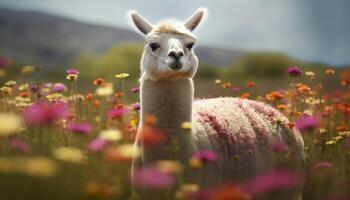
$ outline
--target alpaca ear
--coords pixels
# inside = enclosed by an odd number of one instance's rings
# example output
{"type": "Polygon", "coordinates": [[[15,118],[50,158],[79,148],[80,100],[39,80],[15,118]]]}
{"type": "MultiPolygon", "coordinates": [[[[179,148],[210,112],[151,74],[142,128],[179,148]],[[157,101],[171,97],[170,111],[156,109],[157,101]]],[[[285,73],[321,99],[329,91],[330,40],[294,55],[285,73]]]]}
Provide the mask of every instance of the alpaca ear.
{"type": "Polygon", "coordinates": [[[191,17],[186,20],[184,24],[186,28],[190,30],[191,31],[192,31],[199,25],[203,18],[204,19],[206,17],[207,13],[207,9],[205,8],[201,8],[197,10],[191,17]]]}
{"type": "Polygon", "coordinates": [[[152,24],[150,23],[142,17],[135,11],[130,11],[129,10],[128,15],[130,19],[139,31],[140,31],[145,35],[147,35],[153,28],[152,24]]]}

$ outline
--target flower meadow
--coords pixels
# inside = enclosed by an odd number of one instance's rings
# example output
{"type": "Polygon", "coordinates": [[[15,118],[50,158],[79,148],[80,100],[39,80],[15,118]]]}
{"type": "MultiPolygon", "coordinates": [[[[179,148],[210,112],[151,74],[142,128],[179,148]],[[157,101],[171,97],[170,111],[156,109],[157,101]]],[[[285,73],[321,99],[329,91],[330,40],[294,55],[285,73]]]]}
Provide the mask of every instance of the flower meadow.
{"type": "MultiPolygon", "coordinates": [[[[130,176],[131,160],[141,155],[139,149],[134,149],[133,144],[138,125],[140,105],[138,101],[134,101],[139,95],[138,83],[134,82],[135,87],[127,87],[126,81],[130,75],[126,73],[119,73],[109,81],[97,77],[88,87],[89,91],[80,92],[79,87],[79,71],[75,69],[66,70],[66,77],[61,77],[61,82],[41,82],[33,78],[36,71],[34,66],[24,66],[16,80],[6,80],[0,89],[0,199],[139,199],[133,193],[131,185],[154,193],[154,199],[193,199],[226,200],[274,199],[274,195],[281,191],[303,186],[303,199],[330,200],[341,200],[350,199],[350,80],[350,73],[340,72],[330,68],[320,72],[340,89],[335,89],[329,85],[321,84],[317,78],[320,74],[310,71],[306,71],[296,66],[290,67],[286,72],[290,84],[285,89],[270,91],[263,95],[253,94],[261,86],[252,80],[239,87],[233,83],[220,80],[210,80],[213,87],[239,98],[247,98],[271,104],[287,116],[291,121],[288,125],[290,129],[297,128],[302,134],[305,144],[305,174],[297,174],[283,167],[288,161],[289,153],[283,143],[273,144],[274,155],[281,168],[261,174],[251,180],[241,183],[234,182],[207,188],[196,182],[186,182],[182,180],[184,168],[177,160],[163,160],[135,172],[133,180],[130,176]]],[[[164,141],[164,133],[151,127],[158,122],[154,116],[148,116],[146,120],[148,126],[143,130],[142,139],[146,145],[156,145],[164,141]]],[[[199,171],[203,168],[220,159],[214,151],[197,152],[188,160],[189,166],[199,171]]],[[[192,127],[190,122],[183,122],[182,128],[190,131],[192,127]]],[[[277,127],[281,123],[280,119],[274,119],[277,127]]]]}

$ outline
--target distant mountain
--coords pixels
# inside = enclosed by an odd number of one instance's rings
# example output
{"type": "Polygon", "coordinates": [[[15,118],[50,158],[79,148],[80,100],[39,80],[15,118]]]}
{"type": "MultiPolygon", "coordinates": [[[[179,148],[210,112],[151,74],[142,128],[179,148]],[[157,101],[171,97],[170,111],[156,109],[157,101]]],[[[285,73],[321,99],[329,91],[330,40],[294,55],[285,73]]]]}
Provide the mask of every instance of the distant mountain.
{"type": "MultiPolygon", "coordinates": [[[[35,11],[18,11],[14,10],[0,9],[0,54],[13,58],[24,63],[33,64],[38,64],[46,66],[68,66],[76,56],[82,52],[89,52],[97,54],[102,53],[114,45],[126,42],[142,42],[142,38],[137,34],[129,30],[85,23],[80,22],[69,19],[35,11]]],[[[207,46],[199,46],[196,50],[199,57],[202,63],[211,64],[218,66],[223,66],[230,63],[241,54],[241,52],[226,49],[214,48],[207,46]]]]}

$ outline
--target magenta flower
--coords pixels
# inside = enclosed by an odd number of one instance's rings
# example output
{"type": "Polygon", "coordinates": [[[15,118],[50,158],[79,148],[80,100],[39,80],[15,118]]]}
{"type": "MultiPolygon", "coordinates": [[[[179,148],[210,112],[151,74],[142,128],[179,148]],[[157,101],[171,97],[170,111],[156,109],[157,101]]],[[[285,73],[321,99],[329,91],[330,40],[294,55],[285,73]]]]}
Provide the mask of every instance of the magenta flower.
{"type": "Polygon", "coordinates": [[[62,83],[57,83],[55,84],[54,85],[52,90],[55,92],[60,93],[67,91],[67,87],[62,83]]]}
{"type": "Polygon", "coordinates": [[[75,133],[79,133],[85,135],[86,135],[92,132],[93,128],[93,126],[91,124],[87,123],[74,123],[67,125],[66,129],[75,133]]]}
{"type": "Polygon", "coordinates": [[[296,121],[296,127],[299,131],[304,132],[311,131],[318,127],[319,123],[317,117],[313,116],[304,116],[300,118],[296,121]]]}
{"type": "Polygon", "coordinates": [[[78,75],[79,74],[79,70],[75,69],[69,69],[65,72],[67,72],[67,74],[74,74],[78,75]]]}
{"type": "Polygon", "coordinates": [[[48,82],[45,83],[44,82],[42,86],[45,88],[50,88],[54,85],[52,83],[48,82]]]}
{"type": "Polygon", "coordinates": [[[217,160],[218,158],[217,153],[213,151],[207,150],[203,150],[205,151],[202,151],[194,153],[193,158],[198,159],[204,162],[212,162],[217,160]]]}
{"type": "Polygon", "coordinates": [[[140,105],[137,101],[137,103],[132,104],[133,109],[136,110],[140,110],[140,105]]]}
{"type": "Polygon", "coordinates": [[[332,168],[333,165],[331,165],[333,164],[327,161],[321,161],[323,162],[319,162],[315,164],[314,169],[318,169],[316,170],[321,169],[327,169],[332,168]]]}
{"type": "Polygon", "coordinates": [[[298,77],[302,75],[302,70],[297,66],[291,66],[293,67],[289,67],[287,70],[287,73],[292,77],[298,77]]]}
{"type": "Polygon", "coordinates": [[[13,138],[12,140],[11,138],[10,144],[10,148],[17,151],[26,152],[30,152],[31,148],[30,148],[29,144],[28,144],[22,140],[17,138],[13,138]]]}
{"type": "Polygon", "coordinates": [[[135,87],[131,89],[131,92],[133,93],[137,93],[141,90],[140,89],[139,87],[135,87]]]}
{"type": "Polygon", "coordinates": [[[69,107],[66,103],[62,102],[58,102],[51,104],[45,101],[43,101],[32,105],[25,109],[24,113],[23,114],[24,119],[27,124],[38,125],[54,123],[56,121],[64,118],[68,115],[69,111],[69,107]]]}
{"type": "Polygon", "coordinates": [[[150,167],[146,167],[146,168],[139,169],[135,171],[132,181],[132,184],[137,187],[144,188],[153,189],[157,190],[158,189],[164,189],[169,188],[173,185],[175,181],[175,177],[168,173],[162,172],[158,170],[155,168],[150,167]]]}
{"type": "Polygon", "coordinates": [[[116,108],[109,111],[108,116],[113,119],[122,117],[124,115],[128,113],[129,111],[128,109],[124,107],[119,107],[121,108],[116,108]]]}
{"type": "Polygon", "coordinates": [[[3,56],[0,56],[0,69],[8,69],[11,65],[11,61],[7,58],[3,56]]]}
{"type": "Polygon", "coordinates": [[[101,138],[97,138],[93,140],[89,143],[88,147],[89,151],[93,152],[97,152],[103,150],[105,148],[108,143],[108,141],[101,138]]]}
{"type": "Polygon", "coordinates": [[[243,189],[247,192],[254,197],[258,197],[265,194],[283,189],[287,189],[294,188],[299,185],[302,181],[302,177],[298,174],[297,173],[286,170],[278,170],[280,171],[276,171],[268,172],[264,174],[258,176],[252,180],[247,183],[243,185],[243,189]]]}

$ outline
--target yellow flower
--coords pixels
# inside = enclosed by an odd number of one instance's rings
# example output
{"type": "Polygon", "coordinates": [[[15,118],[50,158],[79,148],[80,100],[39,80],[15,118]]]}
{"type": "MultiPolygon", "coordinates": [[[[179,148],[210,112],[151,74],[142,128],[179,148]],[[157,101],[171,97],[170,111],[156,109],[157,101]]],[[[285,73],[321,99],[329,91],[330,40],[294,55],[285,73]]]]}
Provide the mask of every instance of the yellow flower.
{"type": "Polygon", "coordinates": [[[328,141],[327,140],[326,145],[332,145],[336,144],[336,141],[332,140],[328,141]]]}
{"type": "Polygon", "coordinates": [[[191,158],[189,161],[190,166],[194,168],[201,168],[203,165],[202,161],[199,159],[195,158],[191,158]]]}
{"type": "Polygon", "coordinates": [[[22,67],[21,72],[23,74],[30,74],[34,72],[37,68],[34,66],[27,65],[27,66],[22,67]]]}
{"type": "Polygon", "coordinates": [[[219,79],[216,79],[215,82],[215,84],[221,84],[223,82],[219,79]]]}
{"type": "Polygon", "coordinates": [[[74,81],[78,78],[78,75],[76,74],[68,74],[66,77],[67,80],[74,81]]]}
{"type": "Polygon", "coordinates": [[[311,79],[314,79],[315,75],[315,73],[311,71],[307,71],[306,70],[305,75],[311,79]]]}
{"type": "Polygon", "coordinates": [[[167,160],[161,160],[156,163],[156,168],[165,173],[178,173],[182,171],[183,170],[183,166],[177,161],[167,160]]]}
{"type": "Polygon", "coordinates": [[[319,131],[322,135],[322,133],[326,133],[328,131],[326,129],[322,128],[320,129],[319,130],[319,131]]]}
{"type": "Polygon", "coordinates": [[[12,92],[12,88],[7,86],[4,86],[0,88],[0,91],[4,94],[10,94],[12,92]]]}
{"type": "Polygon", "coordinates": [[[106,140],[111,141],[117,141],[121,139],[122,139],[122,134],[119,130],[113,129],[107,129],[109,130],[105,130],[101,131],[99,137],[106,140]]]}
{"type": "Polygon", "coordinates": [[[193,194],[199,191],[200,188],[199,185],[192,183],[187,183],[180,186],[182,187],[176,192],[176,199],[186,199],[187,195],[189,194],[193,194]]]}
{"type": "Polygon", "coordinates": [[[130,76],[130,74],[126,73],[119,73],[121,74],[116,74],[115,77],[121,79],[122,79],[126,78],[130,76]]]}
{"type": "Polygon", "coordinates": [[[6,76],[6,71],[2,69],[0,69],[0,77],[2,77],[6,76]]]}
{"type": "Polygon", "coordinates": [[[22,91],[24,91],[28,89],[29,88],[29,84],[27,83],[25,84],[23,84],[19,86],[19,90],[22,91]]]}
{"type": "Polygon", "coordinates": [[[16,81],[10,80],[11,81],[7,81],[5,84],[5,86],[12,87],[16,85],[18,83],[16,81]]]}
{"type": "Polygon", "coordinates": [[[192,123],[187,121],[188,122],[184,122],[181,124],[181,128],[188,130],[191,130],[192,128],[192,123]]]}
{"type": "Polygon", "coordinates": [[[95,95],[102,96],[108,96],[112,94],[113,94],[114,90],[113,91],[113,87],[109,87],[109,86],[107,87],[98,87],[95,92],[97,94],[95,95]]]}
{"type": "Polygon", "coordinates": [[[26,163],[24,163],[22,171],[26,174],[28,175],[35,176],[47,177],[51,177],[56,174],[57,168],[56,164],[53,160],[46,158],[42,158],[38,157],[40,158],[33,158],[29,159],[26,163]]]}
{"type": "Polygon", "coordinates": [[[21,117],[20,118],[17,114],[11,113],[0,113],[0,136],[6,136],[11,135],[15,133],[20,131],[23,127],[23,123],[21,117]]]}
{"type": "Polygon", "coordinates": [[[56,164],[53,160],[46,158],[43,157],[27,158],[11,157],[13,158],[0,158],[0,172],[5,173],[19,173],[32,176],[46,177],[50,177],[56,174],[57,168],[56,164]]]}
{"type": "Polygon", "coordinates": [[[134,147],[134,145],[132,144],[125,144],[118,146],[117,149],[116,149],[119,155],[125,158],[129,158],[130,159],[139,157],[141,152],[140,153],[140,149],[138,147],[134,147]]]}
{"type": "Polygon", "coordinates": [[[79,149],[70,147],[61,147],[54,150],[53,155],[56,159],[68,162],[76,163],[80,163],[84,161],[85,160],[85,156],[83,152],[79,149]]]}
{"type": "Polygon", "coordinates": [[[328,75],[332,75],[335,74],[335,70],[333,69],[328,69],[324,72],[328,75]]]}

